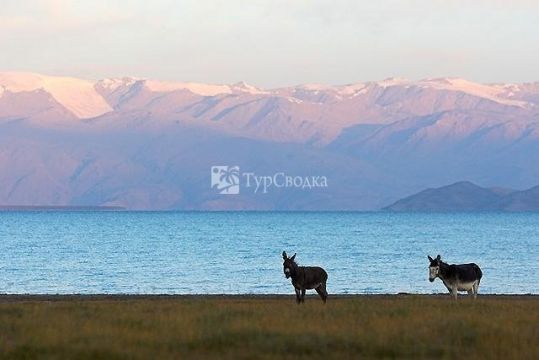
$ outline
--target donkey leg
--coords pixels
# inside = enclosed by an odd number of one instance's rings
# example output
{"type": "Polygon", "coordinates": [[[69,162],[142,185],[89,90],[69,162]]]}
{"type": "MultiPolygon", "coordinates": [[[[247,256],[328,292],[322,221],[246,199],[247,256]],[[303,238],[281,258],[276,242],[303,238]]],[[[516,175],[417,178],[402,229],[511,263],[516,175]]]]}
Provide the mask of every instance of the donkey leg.
{"type": "Polygon", "coordinates": [[[324,296],[325,296],[324,302],[326,302],[326,301],[328,297],[328,293],[326,288],[326,284],[324,282],[323,287],[324,296]]]}
{"type": "Polygon", "coordinates": [[[316,291],[319,295],[325,304],[326,301],[326,298],[324,292],[322,288],[322,285],[320,285],[314,289],[316,290],[316,291]]]}
{"type": "Polygon", "coordinates": [[[299,304],[300,304],[301,301],[300,296],[300,289],[296,288],[295,287],[296,299],[296,303],[299,304]]]}
{"type": "Polygon", "coordinates": [[[327,284],[323,283],[317,287],[316,290],[322,299],[325,304],[328,296],[328,294],[326,290],[326,285],[327,284]]]}
{"type": "Polygon", "coordinates": [[[306,290],[307,289],[303,288],[301,290],[301,301],[304,302],[305,302],[305,296],[306,290]]]}
{"type": "Polygon", "coordinates": [[[457,296],[458,290],[457,292],[457,287],[453,287],[451,291],[452,297],[453,295],[454,300],[457,300],[457,296]]]}
{"type": "Polygon", "coordinates": [[[477,297],[478,292],[479,284],[477,281],[473,286],[473,291],[474,301],[477,297]]]}

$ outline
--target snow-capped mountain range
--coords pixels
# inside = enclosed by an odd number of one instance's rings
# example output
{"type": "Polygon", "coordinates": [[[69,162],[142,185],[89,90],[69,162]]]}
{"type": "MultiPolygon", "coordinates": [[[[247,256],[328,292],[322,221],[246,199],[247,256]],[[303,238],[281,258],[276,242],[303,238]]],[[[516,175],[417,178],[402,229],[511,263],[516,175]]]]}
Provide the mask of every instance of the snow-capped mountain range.
{"type": "Polygon", "coordinates": [[[423,189],[463,180],[473,181],[483,186],[500,186],[521,189],[539,184],[539,82],[519,84],[480,84],[457,78],[440,78],[415,81],[393,78],[380,81],[334,86],[311,84],[273,89],[263,89],[244,83],[221,85],[159,81],[126,77],[96,81],[4,71],[0,76],[0,205],[116,205],[139,209],[377,209],[397,199],[423,189]],[[280,190],[266,195],[242,193],[234,196],[216,194],[209,186],[210,166],[230,164],[262,174],[284,171],[299,175],[327,175],[328,189],[314,191],[280,190]]]}

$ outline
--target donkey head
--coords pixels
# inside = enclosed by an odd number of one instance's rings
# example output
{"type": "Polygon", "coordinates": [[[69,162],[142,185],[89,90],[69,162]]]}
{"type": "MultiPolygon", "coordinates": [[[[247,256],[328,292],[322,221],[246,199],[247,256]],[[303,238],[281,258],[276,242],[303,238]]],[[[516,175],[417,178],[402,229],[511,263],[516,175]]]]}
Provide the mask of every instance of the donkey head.
{"type": "Polygon", "coordinates": [[[286,277],[287,278],[293,277],[295,273],[297,268],[297,265],[294,260],[296,256],[296,254],[289,258],[284,250],[282,254],[284,260],[283,265],[283,270],[286,277]]]}
{"type": "Polygon", "coordinates": [[[436,255],[438,256],[434,259],[429,256],[428,255],[429,262],[430,260],[429,271],[429,281],[432,282],[436,279],[435,278],[439,276],[440,267],[441,259],[441,255],[436,255]]]}

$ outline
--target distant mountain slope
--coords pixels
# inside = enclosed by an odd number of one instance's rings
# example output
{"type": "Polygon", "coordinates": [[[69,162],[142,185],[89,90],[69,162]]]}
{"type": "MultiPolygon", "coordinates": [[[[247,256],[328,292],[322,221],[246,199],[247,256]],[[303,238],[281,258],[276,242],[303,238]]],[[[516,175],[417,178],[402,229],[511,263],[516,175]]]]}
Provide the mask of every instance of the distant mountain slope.
{"type": "Polygon", "coordinates": [[[501,201],[501,208],[508,211],[539,211],[539,185],[530,189],[522,191],[515,192],[503,197],[501,201]]]}
{"type": "Polygon", "coordinates": [[[79,118],[92,118],[103,114],[112,110],[103,97],[99,95],[95,88],[95,84],[89,81],[68,77],[55,77],[32,73],[6,72],[8,73],[0,73],[0,84],[1,92],[9,92],[15,94],[22,94],[43,91],[47,93],[69,111],[79,118]]]}
{"type": "MultiPolygon", "coordinates": [[[[393,79],[336,86],[310,84],[272,89],[262,89],[243,83],[218,85],[183,82],[168,82],[126,77],[93,81],[29,73],[0,73],[0,205],[120,206],[132,209],[193,209],[374,210],[412,193],[465,179],[488,186],[500,186],[492,193],[462,185],[453,195],[453,208],[471,208],[490,205],[493,196],[508,195],[508,188],[525,189],[539,184],[539,83],[511,84],[480,84],[457,78],[441,78],[418,80],[393,79]],[[213,165],[239,165],[242,170],[268,175],[283,171],[297,175],[325,175],[330,185],[323,191],[277,191],[261,196],[224,196],[213,193],[209,186],[209,168],[213,165]]],[[[535,191],[525,195],[504,198],[506,209],[532,208],[535,191]]]]}
{"type": "Polygon", "coordinates": [[[434,189],[427,189],[416,194],[397,201],[391,205],[383,209],[396,212],[409,211],[441,212],[458,211],[539,211],[539,186],[523,191],[510,191],[506,189],[493,188],[491,189],[483,188],[472,183],[465,181],[434,189]]]}

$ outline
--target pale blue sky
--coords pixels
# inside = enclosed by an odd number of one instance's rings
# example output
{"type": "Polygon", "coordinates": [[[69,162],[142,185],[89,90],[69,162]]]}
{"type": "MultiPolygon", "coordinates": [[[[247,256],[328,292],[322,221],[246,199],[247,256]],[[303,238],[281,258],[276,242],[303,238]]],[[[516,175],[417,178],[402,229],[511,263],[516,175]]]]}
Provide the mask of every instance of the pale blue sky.
{"type": "Polygon", "coordinates": [[[219,83],[231,83],[243,80],[263,88],[303,83],[339,84],[380,79],[394,76],[415,79],[429,77],[456,76],[482,82],[519,82],[539,80],[539,1],[527,0],[411,0],[407,1],[301,0],[86,0],[0,0],[0,71],[17,70],[83,77],[91,79],[125,75],[159,79],[219,83]]]}

